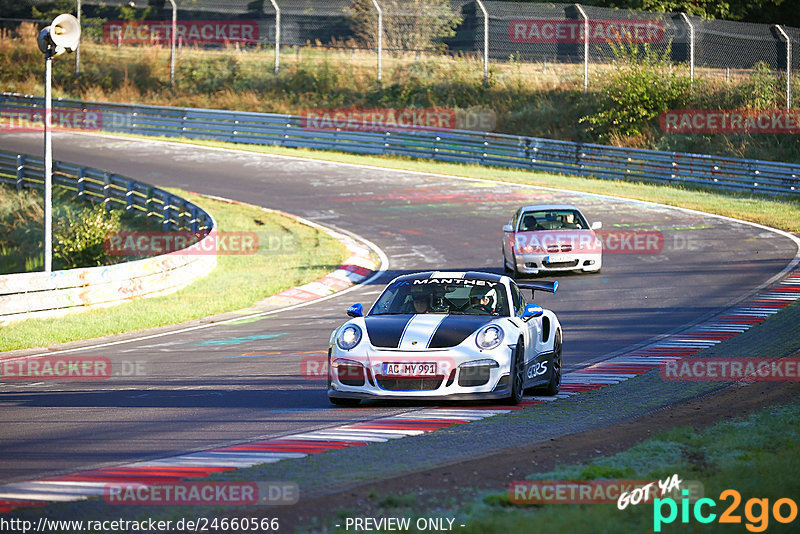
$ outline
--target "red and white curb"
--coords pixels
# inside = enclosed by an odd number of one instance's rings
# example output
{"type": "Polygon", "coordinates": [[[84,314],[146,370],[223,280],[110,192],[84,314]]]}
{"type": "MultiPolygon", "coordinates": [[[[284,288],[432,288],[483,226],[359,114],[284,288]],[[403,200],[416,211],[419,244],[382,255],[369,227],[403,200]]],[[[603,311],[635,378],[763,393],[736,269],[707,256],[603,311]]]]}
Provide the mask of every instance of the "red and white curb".
{"type": "Polygon", "coordinates": [[[68,502],[103,496],[105,485],[125,483],[158,486],[251,466],[299,458],[332,450],[361,446],[425,433],[501,414],[618,383],[656,368],[664,362],[689,356],[735,336],[758,324],[800,298],[800,271],[796,271],[782,281],[768,287],[746,301],[701,324],[656,343],[564,375],[560,393],[554,397],[529,397],[517,406],[457,407],[420,409],[397,415],[205,451],[87,471],[33,481],[13,483],[0,486],[0,514],[19,507],[40,506],[55,502],[68,502]]]}

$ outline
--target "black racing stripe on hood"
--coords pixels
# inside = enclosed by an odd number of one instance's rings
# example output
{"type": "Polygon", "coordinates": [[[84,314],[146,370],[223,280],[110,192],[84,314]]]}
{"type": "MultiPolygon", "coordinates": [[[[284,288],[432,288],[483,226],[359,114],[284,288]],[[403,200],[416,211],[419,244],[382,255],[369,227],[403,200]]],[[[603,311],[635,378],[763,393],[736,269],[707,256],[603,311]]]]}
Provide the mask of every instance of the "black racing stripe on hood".
{"type": "Polygon", "coordinates": [[[429,348],[444,348],[456,346],[462,342],[470,335],[482,326],[493,320],[494,316],[484,315],[448,315],[438,326],[429,344],[429,348]]]}
{"type": "Polygon", "coordinates": [[[413,315],[393,315],[369,316],[365,318],[365,323],[369,339],[373,346],[387,348],[398,348],[403,333],[408,323],[414,316],[413,315]]]}

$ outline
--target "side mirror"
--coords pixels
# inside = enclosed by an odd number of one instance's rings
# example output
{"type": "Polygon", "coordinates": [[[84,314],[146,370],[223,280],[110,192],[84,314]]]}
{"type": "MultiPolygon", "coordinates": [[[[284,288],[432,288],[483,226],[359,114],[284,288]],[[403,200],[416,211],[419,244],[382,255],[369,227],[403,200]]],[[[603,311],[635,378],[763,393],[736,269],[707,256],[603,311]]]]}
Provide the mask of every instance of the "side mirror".
{"type": "Polygon", "coordinates": [[[350,306],[347,310],[347,315],[354,318],[359,317],[363,317],[363,307],[359,302],[350,306]]]}
{"type": "Polygon", "coordinates": [[[591,224],[591,229],[594,230],[598,230],[602,228],[602,222],[600,221],[596,221],[591,224]]]}
{"type": "Polygon", "coordinates": [[[513,232],[513,228],[511,224],[510,223],[503,226],[503,231],[507,233],[513,232]]]}
{"type": "Polygon", "coordinates": [[[525,320],[543,315],[544,311],[542,307],[536,304],[527,304],[525,307],[521,317],[524,321],[525,320]]]}

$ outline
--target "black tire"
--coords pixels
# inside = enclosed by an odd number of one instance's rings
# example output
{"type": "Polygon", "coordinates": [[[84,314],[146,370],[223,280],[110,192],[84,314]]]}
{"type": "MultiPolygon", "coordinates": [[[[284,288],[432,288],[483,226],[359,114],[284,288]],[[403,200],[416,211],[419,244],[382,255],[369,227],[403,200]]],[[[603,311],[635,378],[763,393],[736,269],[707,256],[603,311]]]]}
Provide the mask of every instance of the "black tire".
{"type": "Polygon", "coordinates": [[[508,266],[506,258],[506,253],[505,244],[503,244],[501,248],[503,261],[502,259],[504,273],[508,275],[508,274],[512,273],[512,271],[508,266]]]}
{"type": "Polygon", "coordinates": [[[562,342],[561,331],[557,330],[555,337],[553,351],[552,367],[550,379],[549,383],[542,390],[543,394],[550,396],[557,395],[560,389],[562,374],[562,342]]]}
{"type": "Polygon", "coordinates": [[[504,400],[510,405],[516,405],[520,403],[523,397],[524,389],[525,372],[524,357],[524,344],[521,338],[517,344],[510,374],[511,394],[504,400]]]}
{"type": "Polygon", "coordinates": [[[516,259],[513,253],[512,254],[512,261],[511,274],[512,278],[517,279],[523,278],[522,277],[522,275],[518,270],[516,266],[516,259]]]}
{"type": "Polygon", "coordinates": [[[333,397],[329,397],[330,402],[335,405],[341,407],[354,407],[360,405],[360,399],[351,398],[333,397]]]}

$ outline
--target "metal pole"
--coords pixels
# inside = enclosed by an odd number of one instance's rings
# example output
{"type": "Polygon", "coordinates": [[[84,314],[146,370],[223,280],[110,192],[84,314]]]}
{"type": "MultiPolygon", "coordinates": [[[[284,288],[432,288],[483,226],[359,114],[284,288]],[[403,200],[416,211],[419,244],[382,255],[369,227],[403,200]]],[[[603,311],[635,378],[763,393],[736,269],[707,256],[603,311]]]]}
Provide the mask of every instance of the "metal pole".
{"type": "Polygon", "coordinates": [[[584,66],[584,87],[583,92],[588,93],[588,84],[589,74],[588,70],[589,54],[589,19],[583,8],[578,4],[574,5],[584,20],[584,48],[583,52],[584,66]]]}
{"type": "Polygon", "coordinates": [[[489,17],[488,12],[482,0],[477,0],[477,3],[482,12],[484,20],[483,52],[484,74],[484,87],[488,86],[489,68],[489,17]]]}
{"type": "MultiPolygon", "coordinates": [[[[80,73],[80,48],[79,44],[75,51],[76,55],[75,62],[75,76],[78,76],[80,73]]],[[[80,26],[82,9],[81,6],[81,0],[77,0],[77,19],[80,26]]]]}
{"type": "Polygon", "coordinates": [[[175,58],[176,52],[177,30],[177,7],[174,0],[169,0],[172,7],[172,24],[170,44],[171,51],[170,52],[170,84],[174,85],[175,58]]]}
{"type": "Polygon", "coordinates": [[[275,10],[276,14],[275,23],[275,49],[274,72],[276,75],[279,73],[279,69],[280,59],[279,61],[280,48],[281,18],[280,9],[276,1],[277,0],[270,0],[272,5],[275,10]]]}
{"type": "Polygon", "coordinates": [[[44,131],[44,272],[52,272],[52,150],[51,125],[52,95],[51,91],[53,46],[51,44],[45,54],[45,98],[44,131]]]}
{"type": "Polygon", "coordinates": [[[790,111],[792,98],[791,89],[791,41],[788,35],[780,25],[775,25],[776,28],[786,41],[787,45],[786,60],[786,75],[787,79],[786,84],[786,109],[790,111]]]}
{"type": "Polygon", "coordinates": [[[694,26],[686,13],[681,13],[681,16],[689,29],[689,52],[690,74],[690,82],[693,90],[694,75],[695,59],[695,33],[694,26]]]}
{"type": "Polygon", "coordinates": [[[380,84],[382,80],[382,48],[383,26],[383,12],[377,0],[371,0],[376,9],[378,16],[377,41],[377,80],[380,84]]]}

